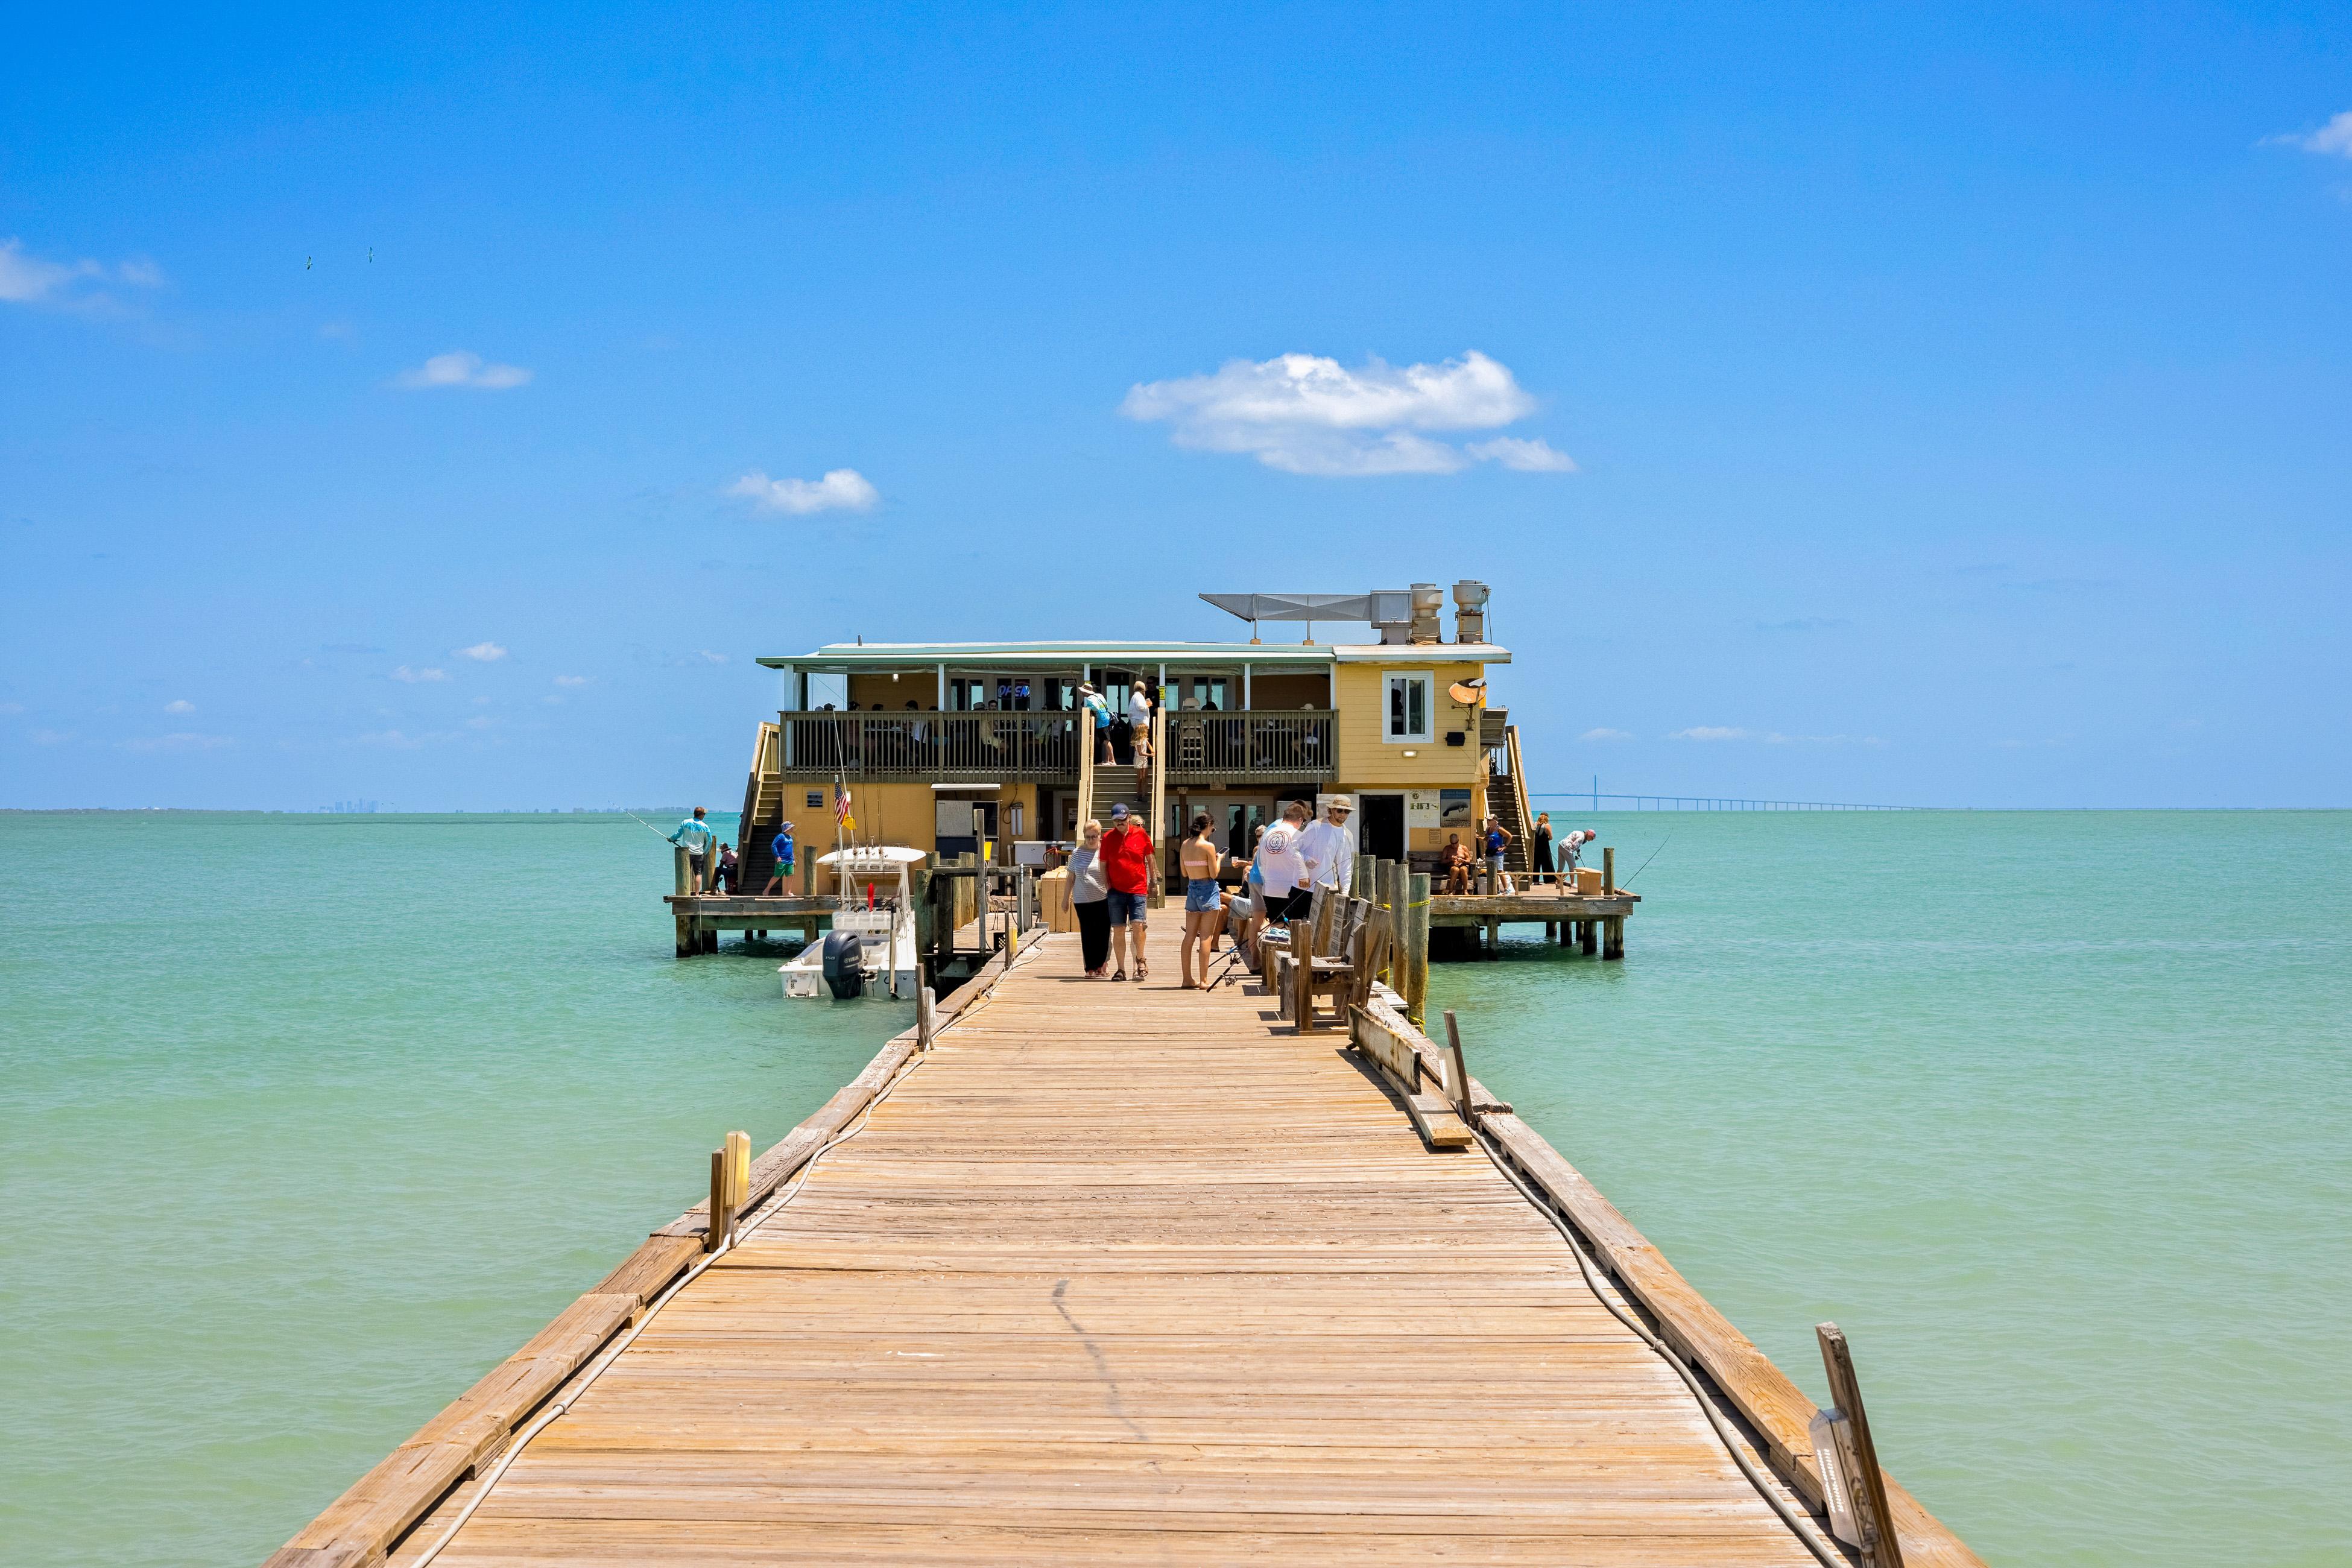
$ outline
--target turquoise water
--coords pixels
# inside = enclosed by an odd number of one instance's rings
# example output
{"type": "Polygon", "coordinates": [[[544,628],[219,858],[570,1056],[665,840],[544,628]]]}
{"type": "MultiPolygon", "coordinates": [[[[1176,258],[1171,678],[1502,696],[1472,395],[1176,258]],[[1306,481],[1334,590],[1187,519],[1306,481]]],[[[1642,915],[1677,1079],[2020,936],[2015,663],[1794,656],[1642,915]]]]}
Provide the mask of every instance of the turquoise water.
{"type": "Polygon", "coordinates": [[[2352,1289],[2352,814],[1609,815],[1595,819],[1626,874],[1655,848],[1622,965],[1569,956],[1524,927],[1498,961],[1434,969],[1431,1005],[1458,1008],[1471,1068],[1592,1179],[1707,1297],[1819,1401],[1825,1394],[1811,1325],[1833,1318],[1851,1337],[1881,1459],[1991,1563],[2345,1563],[2352,1550],[2352,1337],[2341,1302],[2352,1289]]]}
{"type": "MultiPolygon", "coordinates": [[[[2338,1303],[2351,1289],[2352,815],[1619,816],[1595,818],[1628,870],[1660,842],[1623,965],[1580,959],[1519,935],[1497,963],[1440,967],[1433,999],[1459,1009],[1474,1068],[1589,1173],[1714,1301],[1819,1396],[1811,1323],[1834,1317],[1852,1335],[1884,1458],[1990,1560],[2021,1563],[2340,1563],[2352,1555],[2352,1338],[2338,1303]]],[[[711,1145],[736,1126],[764,1145],[824,1099],[904,1022],[900,1008],[783,1005],[769,955],[675,962],[660,907],[669,852],[625,817],[0,816],[0,1300],[12,1331],[0,1340],[0,1554],[12,1563],[251,1563],[702,1190],[711,1145]]]]}

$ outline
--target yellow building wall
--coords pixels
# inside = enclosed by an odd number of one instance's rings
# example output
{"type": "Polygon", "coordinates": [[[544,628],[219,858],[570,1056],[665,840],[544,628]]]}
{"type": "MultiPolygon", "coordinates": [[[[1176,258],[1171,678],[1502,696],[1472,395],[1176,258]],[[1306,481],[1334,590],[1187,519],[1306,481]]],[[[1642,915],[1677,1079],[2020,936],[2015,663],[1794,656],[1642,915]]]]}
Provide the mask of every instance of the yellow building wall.
{"type": "MultiPolygon", "coordinates": [[[[927,783],[860,783],[852,784],[852,808],[859,843],[905,846],[936,853],[936,794],[927,783]]],[[[831,782],[813,784],[792,780],[784,786],[784,816],[793,822],[797,853],[803,861],[831,851],[837,843],[831,782]],[[819,799],[816,806],[806,805],[812,793],[819,799]]],[[[1024,837],[1040,837],[1037,787],[1033,784],[1006,785],[992,797],[999,807],[1000,830],[1007,825],[1009,807],[1017,802],[1022,807],[1024,837]]],[[[814,885],[818,891],[827,890],[826,878],[820,869],[814,885]]],[[[772,836],[772,826],[757,830],[772,836]]]]}
{"type": "Polygon", "coordinates": [[[1339,788],[1345,790],[1389,790],[1405,787],[1471,789],[1482,783],[1482,752],[1477,742],[1477,713],[1453,702],[1447,695],[1450,685],[1477,677],[1484,668],[1474,662],[1423,665],[1344,664],[1337,667],[1338,713],[1336,718],[1339,788]],[[1411,744],[1392,743],[1385,739],[1385,675],[1391,669],[1425,671],[1433,677],[1433,741],[1411,744]],[[1451,730],[1465,731],[1467,738],[1461,747],[1447,746],[1444,736],[1451,730]]]}

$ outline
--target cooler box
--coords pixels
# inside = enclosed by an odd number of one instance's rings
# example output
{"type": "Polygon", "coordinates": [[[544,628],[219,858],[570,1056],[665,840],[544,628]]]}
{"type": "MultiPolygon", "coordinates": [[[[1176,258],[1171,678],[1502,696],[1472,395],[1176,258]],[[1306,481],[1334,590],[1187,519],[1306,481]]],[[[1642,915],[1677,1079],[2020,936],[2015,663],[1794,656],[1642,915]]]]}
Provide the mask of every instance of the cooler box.
{"type": "Polygon", "coordinates": [[[1603,874],[1600,868],[1579,866],[1575,872],[1575,892],[1580,895],[1598,896],[1603,892],[1603,874]]]}

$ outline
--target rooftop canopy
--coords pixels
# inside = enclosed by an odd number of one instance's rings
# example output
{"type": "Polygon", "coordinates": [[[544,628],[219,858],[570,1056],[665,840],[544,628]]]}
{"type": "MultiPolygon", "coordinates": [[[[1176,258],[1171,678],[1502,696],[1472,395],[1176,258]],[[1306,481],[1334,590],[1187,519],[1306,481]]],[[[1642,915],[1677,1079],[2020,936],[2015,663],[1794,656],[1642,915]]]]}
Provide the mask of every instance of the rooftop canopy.
{"type": "Polygon", "coordinates": [[[1279,642],[1068,642],[924,643],[828,645],[800,656],[761,657],[757,662],[769,668],[904,668],[926,665],[1059,668],[1077,665],[1133,666],[1158,664],[1324,665],[1333,663],[1468,662],[1507,665],[1509,651],[1493,644],[1290,644],[1279,642]]]}

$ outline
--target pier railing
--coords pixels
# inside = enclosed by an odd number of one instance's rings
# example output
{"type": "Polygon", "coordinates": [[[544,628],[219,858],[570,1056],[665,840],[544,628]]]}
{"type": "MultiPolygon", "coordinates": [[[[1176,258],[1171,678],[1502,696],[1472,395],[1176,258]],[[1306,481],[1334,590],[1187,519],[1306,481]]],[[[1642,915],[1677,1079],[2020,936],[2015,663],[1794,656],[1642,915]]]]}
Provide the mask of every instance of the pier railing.
{"type": "MultiPolygon", "coordinates": [[[[997,781],[1071,779],[1078,774],[1080,741],[1076,713],[799,712],[780,713],[783,775],[917,781],[962,777],[997,781]]],[[[1171,781],[1305,780],[1335,777],[1334,715],[1329,711],[1249,710],[1230,712],[1165,712],[1165,774],[1171,781]]]]}

